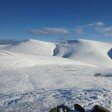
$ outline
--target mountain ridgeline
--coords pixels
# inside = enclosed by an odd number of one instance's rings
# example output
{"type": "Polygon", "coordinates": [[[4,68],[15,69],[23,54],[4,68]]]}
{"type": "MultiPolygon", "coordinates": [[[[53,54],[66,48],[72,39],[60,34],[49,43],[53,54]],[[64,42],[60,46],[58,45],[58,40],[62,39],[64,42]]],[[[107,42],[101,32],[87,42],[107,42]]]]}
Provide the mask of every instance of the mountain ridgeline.
{"type": "Polygon", "coordinates": [[[82,39],[76,40],[69,40],[65,42],[67,43],[57,43],[45,42],[32,39],[28,39],[28,40],[20,42],[15,42],[15,44],[5,43],[5,45],[1,45],[0,49],[3,50],[5,50],[9,52],[15,52],[23,54],[37,55],[42,56],[55,56],[63,58],[66,58],[72,60],[76,60],[96,66],[109,67],[111,67],[112,65],[112,43],[101,42],[95,41],[86,40],[82,39]],[[8,47],[5,46],[8,45],[8,47]]]}

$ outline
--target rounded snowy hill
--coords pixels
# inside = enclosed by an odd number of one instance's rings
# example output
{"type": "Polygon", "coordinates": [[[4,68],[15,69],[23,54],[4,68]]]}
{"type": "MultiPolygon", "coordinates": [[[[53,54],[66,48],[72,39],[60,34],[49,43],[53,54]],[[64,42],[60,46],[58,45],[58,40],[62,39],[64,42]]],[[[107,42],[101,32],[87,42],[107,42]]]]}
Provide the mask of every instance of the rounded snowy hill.
{"type": "Polygon", "coordinates": [[[55,50],[54,49],[54,54],[55,56],[59,56],[65,58],[67,58],[80,61],[83,62],[84,62],[95,65],[96,66],[103,67],[101,66],[106,67],[112,67],[112,45],[111,43],[107,43],[95,41],[85,40],[82,39],[78,40],[70,40],[68,41],[64,44],[57,44],[55,50]]]}
{"type": "Polygon", "coordinates": [[[10,46],[7,50],[15,52],[17,52],[25,54],[39,55],[48,56],[52,56],[53,55],[53,51],[55,47],[55,44],[53,43],[40,41],[32,39],[29,39],[27,40],[14,45],[10,46]]]}
{"type": "Polygon", "coordinates": [[[53,56],[54,54],[54,50],[56,47],[56,45],[54,43],[38,41],[38,40],[29,39],[29,40],[24,41],[16,44],[6,45],[1,45],[0,48],[1,49],[0,52],[0,62],[2,66],[0,68],[10,67],[17,68],[29,67],[33,66],[40,65],[63,64],[63,65],[66,64],[78,65],[87,66],[94,66],[87,63],[84,63],[76,60],[66,59],[61,57],[57,57],[53,56]]]}
{"type": "Polygon", "coordinates": [[[56,59],[57,55],[59,57],[67,59],[74,61],[80,61],[80,62],[89,64],[94,66],[103,67],[112,67],[112,43],[101,42],[95,41],[85,40],[81,39],[77,40],[69,40],[65,43],[63,44],[57,43],[57,44],[49,42],[45,42],[32,39],[30,39],[25,41],[17,43],[18,44],[6,45],[5,46],[1,45],[0,48],[1,50],[5,50],[11,52],[23,54],[27,56],[27,55],[44,56],[51,57],[55,56],[56,59]]]}

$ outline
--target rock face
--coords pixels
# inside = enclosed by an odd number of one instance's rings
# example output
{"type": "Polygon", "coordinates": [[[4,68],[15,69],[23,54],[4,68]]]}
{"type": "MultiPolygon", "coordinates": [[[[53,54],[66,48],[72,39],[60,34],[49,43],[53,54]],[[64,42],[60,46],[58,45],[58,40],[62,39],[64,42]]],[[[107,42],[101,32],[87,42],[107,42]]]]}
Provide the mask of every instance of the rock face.
{"type": "Polygon", "coordinates": [[[101,106],[97,105],[95,105],[92,110],[92,112],[110,112],[110,111],[101,106]]]}
{"type": "Polygon", "coordinates": [[[108,51],[107,55],[108,53],[108,55],[112,60],[112,48],[108,51]]]}
{"type": "Polygon", "coordinates": [[[78,104],[75,104],[74,106],[75,110],[77,110],[79,112],[85,112],[84,108],[78,104]]]}

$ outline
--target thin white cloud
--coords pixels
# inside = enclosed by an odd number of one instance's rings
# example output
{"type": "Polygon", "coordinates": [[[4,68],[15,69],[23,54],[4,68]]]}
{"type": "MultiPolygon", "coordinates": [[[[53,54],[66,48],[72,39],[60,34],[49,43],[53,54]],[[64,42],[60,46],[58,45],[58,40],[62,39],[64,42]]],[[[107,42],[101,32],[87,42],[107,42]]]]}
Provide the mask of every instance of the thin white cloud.
{"type": "Polygon", "coordinates": [[[83,28],[74,28],[73,31],[74,33],[79,34],[79,35],[84,33],[83,28]]]}
{"type": "Polygon", "coordinates": [[[83,34],[88,32],[89,30],[90,32],[90,33],[94,35],[95,36],[99,35],[97,36],[102,35],[104,36],[102,37],[106,36],[104,37],[111,36],[112,36],[112,26],[111,25],[109,26],[102,22],[94,22],[96,23],[87,24],[80,26],[79,26],[74,29],[74,33],[79,34],[79,35],[82,34],[83,36],[83,34]]]}
{"type": "Polygon", "coordinates": [[[112,36],[112,26],[108,26],[104,25],[102,26],[98,27],[100,26],[96,27],[96,31],[99,33],[101,33],[105,35],[106,36],[112,36]]]}
{"type": "MultiPolygon", "coordinates": [[[[103,26],[106,25],[102,22],[96,22],[95,25],[98,26],[103,26]]],[[[93,25],[94,25],[94,24],[93,23],[93,25]]]]}
{"type": "Polygon", "coordinates": [[[111,25],[109,26],[104,23],[100,21],[99,22],[95,22],[93,23],[87,24],[80,26],[75,27],[70,29],[66,28],[54,28],[56,27],[52,28],[47,27],[45,28],[38,29],[34,29],[27,31],[31,34],[40,35],[64,35],[66,34],[68,36],[67,34],[74,36],[83,37],[90,36],[97,37],[102,36],[102,38],[105,37],[112,37],[112,27],[111,25]]]}
{"type": "Polygon", "coordinates": [[[69,30],[64,28],[43,28],[41,29],[34,29],[29,31],[30,34],[43,35],[48,35],[61,34],[68,34],[69,32],[69,30]]]}

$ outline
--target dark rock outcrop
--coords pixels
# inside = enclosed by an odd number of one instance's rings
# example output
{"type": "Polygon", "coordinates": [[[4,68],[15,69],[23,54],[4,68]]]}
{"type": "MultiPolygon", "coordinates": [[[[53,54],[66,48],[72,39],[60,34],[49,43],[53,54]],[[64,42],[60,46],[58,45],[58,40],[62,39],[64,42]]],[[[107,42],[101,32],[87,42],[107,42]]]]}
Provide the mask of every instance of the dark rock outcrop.
{"type": "Polygon", "coordinates": [[[95,105],[92,110],[92,112],[110,112],[110,111],[103,107],[98,105],[95,105]]]}
{"type": "Polygon", "coordinates": [[[108,51],[107,55],[108,53],[108,55],[112,60],[112,48],[108,51]]]}
{"type": "Polygon", "coordinates": [[[74,109],[80,112],[85,112],[85,109],[81,106],[78,104],[74,104],[74,109]]]}

